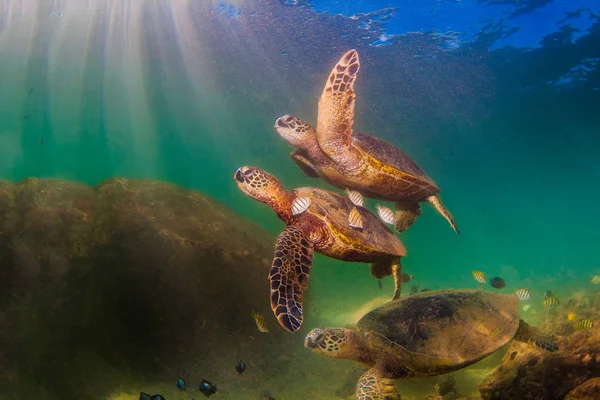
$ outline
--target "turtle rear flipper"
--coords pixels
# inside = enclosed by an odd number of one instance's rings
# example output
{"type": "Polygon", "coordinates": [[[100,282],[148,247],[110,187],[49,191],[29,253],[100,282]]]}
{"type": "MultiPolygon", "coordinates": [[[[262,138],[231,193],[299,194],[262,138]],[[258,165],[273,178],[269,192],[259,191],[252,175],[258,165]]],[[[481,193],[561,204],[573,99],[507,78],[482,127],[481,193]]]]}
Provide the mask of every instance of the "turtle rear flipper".
{"type": "Polygon", "coordinates": [[[422,209],[418,202],[396,202],[396,207],[394,224],[395,232],[402,233],[408,229],[422,213],[422,209]]]}
{"type": "Polygon", "coordinates": [[[437,211],[447,220],[455,232],[460,236],[460,232],[454,218],[448,209],[443,205],[439,196],[437,195],[433,195],[429,197],[428,196],[427,201],[432,204],[437,211]]]}
{"type": "Polygon", "coordinates": [[[376,368],[371,368],[360,377],[357,385],[356,396],[357,400],[400,400],[400,396],[395,388],[393,380],[381,377],[376,368]]]}
{"type": "Polygon", "coordinates": [[[319,176],[313,164],[308,160],[304,151],[300,149],[298,149],[289,154],[290,156],[305,175],[309,177],[318,178],[319,176]]]}
{"type": "Polygon", "coordinates": [[[393,300],[400,297],[402,280],[401,264],[399,258],[395,258],[388,261],[382,261],[371,264],[371,273],[374,278],[381,279],[387,276],[392,275],[394,279],[394,289],[393,300]]]}
{"type": "Polygon", "coordinates": [[[522,320],[520,320],[518,329],[515,335],[515,340],[526,343],[530,343],[534,345],[547,351],[551,352],[555,351],[559,349],[557,344],[555,340],[551,337],[542,333],[536,328],[532,327],[522,320]]]}
{"type": "Polygon", "coordinates": [[[313,255],[313,244],[305,238],[301,229],[295,226],[289,226],[278,236],[271,270],[269,276],[271,287],[271,307],[281,326],[288,331],[293,333],[299,329],[303,319],[302,312],[302,304],[303,292],[307,289],[313,255]]]}

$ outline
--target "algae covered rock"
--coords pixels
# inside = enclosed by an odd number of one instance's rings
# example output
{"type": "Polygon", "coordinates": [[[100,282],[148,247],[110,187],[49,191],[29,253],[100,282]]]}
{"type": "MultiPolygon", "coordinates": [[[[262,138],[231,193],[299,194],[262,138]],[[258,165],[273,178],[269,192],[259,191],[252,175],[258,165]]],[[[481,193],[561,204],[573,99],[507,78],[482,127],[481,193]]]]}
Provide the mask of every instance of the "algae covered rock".
{"type": "Polygon", "coordinates": [[[585,382],[567,394],[564,400],[595,400],[600,399],[600,378],[594,378],[585,382]]]}
{"type": "MultiPolygon", "coordinates": [[[[573,389],[589,379],[600,376],[600,334],[596,329],[576,331],[559,339],[559,350],[552,353],[545,352],[530,345],[514,342],[504,356],[501,364],[486,377],[478,386],[483,400],[543,399],[545,400],[562,399],[573,389]]],[[[596,319],[594,325],[600,324],[600,320],[596,319]]]]}
{"type": "Polygon", "coordinates": [[[162,182],[113,178],[102,182],[94,187],[67,181],[44,179],[28,179],[15,184],[0,182],[0,388],[12,398],[104,399],[112,393],[137,389],[145,382],[174,384],[179,376],[185,376],[191,384],[206,378],[216,383],[222,398],[236,398],[235,390],[257,387],[262,379],[291,361],[287,354],[295,337],[279,330],[270,317],[268,274],[275,238],[216,201],[197,192],[162,182]],[[265,315],[271,329],[269,334],[259,333],[250,315],[252,309],[265,315]],[[242,357],[254,379],[243,382],[233,366],[242,357]]]}

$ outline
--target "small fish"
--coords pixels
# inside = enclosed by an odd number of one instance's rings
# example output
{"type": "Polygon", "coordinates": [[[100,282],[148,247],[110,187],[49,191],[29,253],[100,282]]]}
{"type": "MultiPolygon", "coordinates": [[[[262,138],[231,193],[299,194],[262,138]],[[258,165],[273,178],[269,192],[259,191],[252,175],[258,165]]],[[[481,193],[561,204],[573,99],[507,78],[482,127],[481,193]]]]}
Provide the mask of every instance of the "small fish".
{"type": "Polygon", "coordinates": [[[485,284],[487,280],[486,277],[486,275],[481,271],[476,270],[472,270],[471,272],[474,278],[477,282],[485,284]]]}
{"type": "Polygon", "coordinates": [[[217,392],[217,386],[208,381],[204,379],[200,383],[199,387],[199,391],[205,395],[207,397],[209,397],[217,392]]]}
{"type": "Polygon", "coordinates": [[[532,305],[531,304],[527,304],[523,306],[523,311],[526,312],[530,309],[532,305]]]}
{"type": "Polygon", "coordinates": [[[575,313],[569,313],[567,316],[568,321],[574,321],[576,318],[577,317],[575,313]]]}
{"type": "Polygon", "coordinates": [[[584,319],[580,321],[575,325],[576,330],[577,329],[580,330],[587,329],[591,329],[593,326],[593,321],[589,319],[584,319]]]}
{"type": "Polygon", "coordinates": [[[240,359],[238,363],[235,368],[236,368],[236,371],[241,374],[242,373],[246,370],[246,364],[240,359]]]}
{"type": "Polygon", "coordinates": [[[40,139],[39,144],[42,145],[43,145],[43,139],[41,136],[40,139]]]}
{"type": "Polygon", "coordinates": [[[176,385],[179,390],[181,391],[185,391],[185,383],[183,379],[181,378],[180,377],[177,381],[176,385]]]}
{"type": "Polygon", "coordinates": [[[310,198],[306,197],[299,197],[295,199],[294,199],[292,203],[292,215],[294,216],[299,215],[305,212],[309,207],[311,203],[311,202],[310,198]]]}
{"type": "Polygon", "coordinates": [[[355,206],[350,212],[348,217],[349,225],[354,228],[361,229],[363,229],[364,219],[363,217],[357,209],[355,206]]]}
{"type": "Polygon", "coordinates": [[[546,297],[543,301],[544,306],[549,310],[555,308],[559,303],[558,299],[554,295],[554,294],[549,295],[551,296],[546,297]]]}
{"type": "Polygon", "coordinates": [[[32,94],[34,90],[33,86],[32,88],[29,89],[29,94],[32,94]]]}
{"type": "Polygon", "coordinates": [[[392,210],[386,207],[377,204],[376,209],[377,207],[378,214],[379,216],[383,221],[384,222],[393,226],[395,218],[392,210]]]}
{"type": "Polygon", "coordinates": [[[594,285],[600,284],[600,275],[594,275],[590,281],[591,284],[596,284],[594,285]]]}
{"type": "Polygon", "coordinates": [[[264,316],[255,312],[256,311],[252,311],[251,315],[255,322],[259,331],[264,333],[268,333],[269,331],[264,316]]]}
{"type": "Polygon", "coordinates": [[[512,360],[516,357],[518,353],[515,351],[513,351],[510,355],[510,360],[512,360]]]}
{"type": "Polygon", "coordinates": [[[379,289],[382,289],[383,288],[382,283],[382,281],[380,280],[378,280],[378,285],[379,289]]]}
{"type": "Polygon", "coordinates": [[[421,293],[431,291],[431,289],[427,288],[425,288],[421,290],[421,293]]]}
{"type": "Polygon", "coordinates": [[[506,283],[503,278],[497,277],[493,277],[495,278],[491,278],[489,282],[492,287],[497,289],[501,289],[506,287],[506,283]]]}
{"type": "Polygon", "coordinates": [[[411,289],[410,290],[410,294],[414,294],[418,293],[419,289],[419,285],[412,285],[411,289]]]}
{"type": "Polygon", "coordinates": [[[358,192],[353,190],[347,189],[346,188],[346,192],[349,198],[354,205],[362,207],[364,203],[363,198],[363,196],[358,192]]]}
{"type": "Polygon", "coordinates": [[[402,283],[407,283],[411,281],[414,277],[414,275],[403,273],[402,272],[401,279],[402,283]]]}
{"type": "Polygon", "coordinates": [[[532,294],[531,293],[528,289],[524,288],[520,289],[519,289],[514,292],[521,301],[526,301],[531,299],[532,298],[532,294]]]}
{"type": "Polygon", "coordinates": [[[152,396],[144,392],[140,392],[140,395],[139,400],[151,400],[152,398],[152,396]]]}

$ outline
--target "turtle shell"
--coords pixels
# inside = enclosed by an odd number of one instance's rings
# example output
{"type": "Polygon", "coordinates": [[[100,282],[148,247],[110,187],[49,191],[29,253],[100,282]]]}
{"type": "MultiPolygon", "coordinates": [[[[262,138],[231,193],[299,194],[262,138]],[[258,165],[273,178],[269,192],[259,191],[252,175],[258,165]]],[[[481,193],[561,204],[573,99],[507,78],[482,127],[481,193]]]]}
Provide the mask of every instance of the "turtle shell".
{"type": "Polygon", "coordinates": [[[398,368],[407,368],[415,376],[434,375],[448,372],[462,368],[481,360],[508,343],[516,334],[519,324],[519,302],[517,296],[472,290],[444,290],[428,292],[401,298],[388,303],[367,313],[358,323],[358,329],[366,333],[371,346],[387,353],[399,361],[398,368]]]}
{"type": "MultiPolygon", "coordinates": [[[[384,140],[372,136],[354,133],[353,136],[353,144],[364,153],[376,160],[376,163],[381,163],[390,168],[386,170],[389,173],[395,170],[398,172],[395,182],[388,182],[393,188],[395,195],[389,196],[392,201],[399,191],[402,195],[403,200],[420,200],[440,192],[441,191],[435,183],[416,163],[412,158],[395,146],[384,140]]],[[[376,198],[381,197],[374,193],[372,195],[376,198]]]]}
{"type": "Polygon", "coordinates": [[[378,218],[366,208],[354,205],[347,196],[333,192],[316,188],[299,188],[292,191],[293,195],[299,197],[307,197],[311,199],[311,203],[306,212],[295,217],[291,223],[306,224],[325,227],[333,242],[332,254],[325,254],[331,257],[346,260],[372,262],[381,257],[398,256],[406,256],[406,250],[399,238],[378,218]],[[364,220],[362,229],[353,228],[349,224],[349,214],[354,207],[358,209],[364,220]]]}

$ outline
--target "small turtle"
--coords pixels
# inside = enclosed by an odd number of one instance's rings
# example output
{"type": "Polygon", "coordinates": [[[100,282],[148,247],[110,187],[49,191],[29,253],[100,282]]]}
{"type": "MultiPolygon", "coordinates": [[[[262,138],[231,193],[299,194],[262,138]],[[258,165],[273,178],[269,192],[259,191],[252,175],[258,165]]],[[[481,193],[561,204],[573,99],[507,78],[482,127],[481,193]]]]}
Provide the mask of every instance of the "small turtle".
{"type": "Polygon", "coordinates": [[[302,295],[307,287],[314,251],[336,259],[347,261],[371,263],[371,274],[378,279],[391,274],[395,283],[394,298],[399,297],[401,286],[401,267],[400,258],[406,255],[406,249],[398,237],[367,209],[356,206],[346,196],[318,188],[298,188],[290,191],[286,190],[276,178],[259,168],[246,166],[238,169],[234,175],[238,187],[247,195],[270,206],[287,226],[277,239],[272,266],[269,276],[271,284],[271,307],[281,326],[290,332],[298,331],[302,322],[302,295]],[[361,229],[350,227],[348,222],[353,214],[358,214],[361,229]]]}
{"type": "Polygon", "coordinates": [[[275,129],[286,141],[297,148],[290,156],[307,176],[320,177],[330,184],[342,189],[352,189],[354,197],[358,194],[375,199],[395,202],[396,208],[395,215],[385,222],[393,223],[396,231],[402,233],[411,225],[422,212],[419,202],[430,202],[442,216],[447,219],[454,230],[459,233],[458,227],[452,215],[442,203],[439,195],[441,191],[431,178],[406,154],[392,144],[375,137],[353,132],[355,99],[354,84],[359,68],[359,59],[356,50],[351,50],[343,55],[332,71],[319,100],[317,125],[316,129],[297,117],[286,115],[276,120],[275,129]]]}
{"type": "Polygon", "coordinates": [[[531,327],[519,318],[519,301],[516,296],[475,290],[442,290],[417,294],[392,301],[372,310],[360,319],[355,329],[314,329],[306,337],[304,346],[318,353],[334,358],[356,360],[371,368],[359,378],[356,392],[358,400],[383,400],[396,399],[398,395],[392,379],[440,375],[460,369],[479,361],[496,351],[513,339],[531,343],[550,352],[559,349],[551,338],[545,336],[535,328],[531,327]]]}

